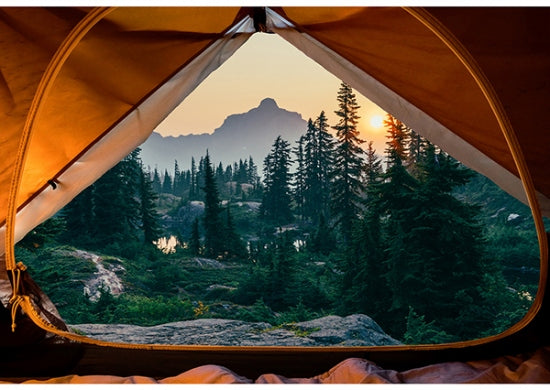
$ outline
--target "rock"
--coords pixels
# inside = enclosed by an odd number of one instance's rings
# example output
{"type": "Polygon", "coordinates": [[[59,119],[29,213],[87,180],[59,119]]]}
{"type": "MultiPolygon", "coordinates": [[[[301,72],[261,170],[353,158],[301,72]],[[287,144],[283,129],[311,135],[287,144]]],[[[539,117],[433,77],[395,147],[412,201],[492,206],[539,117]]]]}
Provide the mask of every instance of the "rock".
{"type": "Polygon", "coordinates": [[[129,325],[118,325],[88,324],[73,325],[69,327],[90,337],[107,341],[153,344],[248,346],[329,346],[334,345],[353,346],[394,345],[401,343],[388,335],[369,317],[362,314],[356,314],[345,317],[329,316],[313,320],[276,326],[263,322],[248,322],[236,320],[220,319],[201,319],[177,322],[148,327],[144,327],[129,325]]]}
{"type": "Polygon", "coordinates": [[[227,265],[222,263],[219,261],[213,259],[198,257],[196,257],[192,259],[200,268],[204,268],[221,269],[227,268],[227,265]]]}
{"type": "Polygon", "coordinates": [[[401,343],[385,333],[375,321],[368,316],[361,314],[355,314],[345,317],[333,316],[329,316],[309,321],[298,323],[295,326],[306,331],[313,331],[307,336],[322,345],[335,345],[358,346],[366,345],[370,346],[389,345],[395,345],[401,343]]]}
{"type": "Polygon", "coordinates": [[[121,273],[126,272],[120,261],[121,260],[114,258],[116,262],[107,264],[104,260],[104,258],[96,254],[82,250],[68,250],[59,252],[65,255],[74,257],[92,262],[96,268],[96,272],[87,280],[84,283],[83,291],[84,295],[89,297],[90,301],[95,302],[99,300],[103,291],[107,291],[114,296],[119,296],[124,290],[124,286],[117,273],[121,273]]]}

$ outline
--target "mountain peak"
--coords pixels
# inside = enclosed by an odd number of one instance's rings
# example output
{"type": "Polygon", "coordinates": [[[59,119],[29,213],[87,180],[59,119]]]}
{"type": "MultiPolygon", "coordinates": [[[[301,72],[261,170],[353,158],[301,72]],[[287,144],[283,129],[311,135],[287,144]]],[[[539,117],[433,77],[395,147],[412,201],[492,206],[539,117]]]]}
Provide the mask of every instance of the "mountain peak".
{"type": "Polygon", "coordinates": [[[258,108],[279,108],[276,102],[273,98],[264,98],[260,103],[260,104],[258,108]]]}

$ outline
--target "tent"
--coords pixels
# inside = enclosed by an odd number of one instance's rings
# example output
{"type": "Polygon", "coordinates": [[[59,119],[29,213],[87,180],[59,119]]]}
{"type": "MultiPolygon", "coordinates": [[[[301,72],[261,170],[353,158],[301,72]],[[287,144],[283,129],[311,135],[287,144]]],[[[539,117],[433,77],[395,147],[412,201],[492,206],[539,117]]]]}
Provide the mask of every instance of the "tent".
{"type": "MultiPolygon", "coordinates": [[[[157,7],[88,8],[8,7],[0,9],[0,226],[1,284],[11,303],[3,302],[0,343],[2,350],[0,376],[7,380],[56,377],[68,374],[167,377],[204,365],[220,365],[251,379],[272,371],[286,377],[313,377],[349,358],[366,359],[391,370],[407,370],[446,362],[491,361],[508,356],[544,356],[523,366],[527,373],[548,372],[548,356],[544,354],[549,341],[548,244],[542,217],[550,215],[550,133],[541,114],[550,112],[550,8],[528,8],[268,7],[157,7]],[[13,245],[37,225],[46,220],[142,142],[151,132],[207,75],[218,67],[252,35],[260,32],[277,33],[342,80],[411,127],[423,130],[423,135],[530,206],[536,224],[541,257],[539,290],[531,310],[520,322],[502,334],[478,340],[438,345],[383,347],[341,347],[337,348],[172,346],[126,345],[95,342],[61,329],[46,306],[39,307],[40,295],[14,256],[13,245]],[[46,332],[60,335],[44,342],[46,332]],[[12,316],[17,325],[12,333],[12,316]]],[[[546,377],[511,376],[509,380],[550,380],[546,377]]]]}

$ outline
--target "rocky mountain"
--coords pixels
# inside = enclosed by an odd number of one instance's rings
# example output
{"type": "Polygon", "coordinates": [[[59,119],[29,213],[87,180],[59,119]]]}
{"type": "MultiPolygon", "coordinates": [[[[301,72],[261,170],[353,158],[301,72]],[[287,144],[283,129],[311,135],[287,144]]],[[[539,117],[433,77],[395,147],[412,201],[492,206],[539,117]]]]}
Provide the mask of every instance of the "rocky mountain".
{"type": "Polygon", "coordinates": [[[273,98],[265,98],[258,106],[245,113],[231,115],[225,119],[224,123],[211,134],[199,134],[181,135],[177,137],[169,136],[165,137],[155,131],[142,146],[141,156],[145,166],[158,169],[161,174],[167,169],[172,174],[174,166],[174,161],[177,160],[180,169],[189,169],[192,156],[197,161],[205,155],[207,148],[214,164],[221,162],[225,165],[247,158],[251,155],[260,170],[263,161],[275,139],[279,135],[292,144],[306,131],[307,123],[299,113],[291,112],[279,107],[273,98]]]}
{"type": "Polygon", "coordinates": [[[69,327],[92,338],[108,341],[135,343],[192,345],[258,346],[367,346],[396,345],[401,343],[385,333],[374,320],[363,314],[355,314],[346,317],[328,316],[308,321],[285,324],[281,326],[273,326],[264,322],[249,322],[234,320],[210,318],[176,322],[148,327],[144,327],[129,325],[115,325],[87,324],[73,325],[69,327]]]}

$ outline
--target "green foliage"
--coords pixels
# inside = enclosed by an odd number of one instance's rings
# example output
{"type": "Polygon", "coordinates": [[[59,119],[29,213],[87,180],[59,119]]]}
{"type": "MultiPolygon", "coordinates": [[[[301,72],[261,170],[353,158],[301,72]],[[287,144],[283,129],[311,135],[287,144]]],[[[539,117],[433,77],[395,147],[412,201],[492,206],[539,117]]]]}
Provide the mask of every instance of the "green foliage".
{"type": "Polygon", "coordinates": [[[261,208],[261,216],[267,220],[279,225],[284,225],[292,220],[291,202],[290,177],[290,165],[292,161],[290,155],[290,144],[279,136],[275,140],[270,152],[264,161],[264,190],[261,208]]]}
{"type": "Polygon", "coordinates": [[[199,230],[199,223],[198,218],[195,218],[192,226],[191,235],[189,242],[189,249],[191,254],[195,255],[199,255],[201,252],[201,246],[199,230]]]}
{"type": "Polygon", "coordinates": [[[224,253],[223,231],[220,214],[221,210],[219,195],[218,190],[210,160],[209,154],[207,153],[204,159],[204,167],[205,171],[204,180],[204,187],[202,187],[205,194],[205,209],[203,219],[203,223],[205,234],[205,241],[204,243],[206,255],[216,257],[224,253]]]}
{"type": "Polygon", "coordinates": [[[195,318],[195,312],[192,304],[189,300],[176,297],[166,297],[160,296],[152,297],[129,295],[123,295],[117,301],[117,306],[113,314],[114,323],[122,323],[139,325],[144,326],[152,326],[168,322],[188,320],[195,318]]]}
{"type": "Polygon", "coordinates": [[[365,188],[362,179],[364,164],[362,157],[364,152],[360,145],[365,141],[359,138],[359,132],[357,125],[359,118],[358,112],[359,108],[355,95],[349,85],[342,83],[337,95],[338,109],[335,113],[339,119],[338,123],[333,127],[337,132],[337,140],[334,155],[334,166],[331,174],[332,178],[331,189],[331,201],[332,211],[336,224],[340,229],[344,242],[348,243],[351,239],[352,227],[359,214],[361,207],[361,194],[365,188]]]}
{"type": "Polygon", "coordinates": [[[263,187],[251,158],[213,169],[208,154],[183,172],[175,161],[173,180],[165,171],[163,195],[158,171],[143,173],[138,149],[67,206],[58,216],[33,231],[18,245],[17,253],[69,323],[97,322],[148,325],[209,316],[266,322],[308,336],[293,324],[328,314],[366,313],[378,322],[385,331],[407,343],[438,343],[482,337],[504,331],[526,313],[536,293],[538,277],[538,250],[533,226],[528,221],[528,209],[498,189],[493,183],[470,171],[393,117],[388,117],[387,169],[384,173],[370,142],[364,154],[356,127],[358,107],[352,89],[343,83],[338,93],[337,142],[333,145],[324,113],[310,122],[295,151],[297,171],[291,175],[290,144],[278,137],[265,161],[263,187]],[[104,287],[97,301],[90,301],[83,293],[84,282],[97,270],[91,261],[70,255],[74,248],[57,245],[57,241],[119,257],[103,257],[103,265],[122,265],[125,294],[115,297],[104,287]],[[164,229],[189,239],[189,250],[164,255],[148,243],[164,229]],[[205,200],[205,215],[192,215],[180,226],[160,227],[159,214],[169,214],[171,220],[179,220],[181,209],[194,200],[205,200]],[[256,203],[245,200],[262,200],[259,212],[256,203]],[[224,211],[221,200],[228,200],[224,211]]]}
{"type": "Polygon", "coordinates": [[[267,322],[272,323],[275,317],[274,313],[265,303],[261,297],[255,301],[253,305],[247,309],[242,309],[238,315],[239,319],[246,321],[253,322],[267,322]]]}
{"type": "Polygon", "coordinates": [[[412,307],[409,307],[409,312],[406,321],[406,330],[403,337],[403,342],[406,344],[438,344],[453,341],[451,337],[444,331],[438,328],[433,324],[436,321],[426,322],[424,315],[418,315],[412,307]]]}

